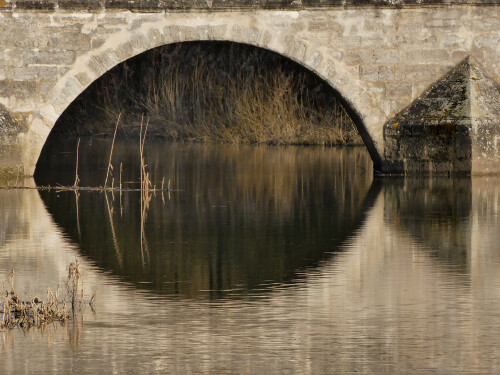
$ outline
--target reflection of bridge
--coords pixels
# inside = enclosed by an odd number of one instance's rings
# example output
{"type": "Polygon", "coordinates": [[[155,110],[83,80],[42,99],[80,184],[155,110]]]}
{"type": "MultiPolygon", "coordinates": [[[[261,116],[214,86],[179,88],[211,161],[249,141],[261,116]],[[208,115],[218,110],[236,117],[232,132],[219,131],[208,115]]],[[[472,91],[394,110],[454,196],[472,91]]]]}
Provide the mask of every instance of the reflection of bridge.
{"type": "MultiPolygon", "coordinates": [[[[173,372],[191,364],[193,372],[214,372],[220,365],[234,373],[279,372],[284,368],[297,373],[357,372],[386,373],[409,373],[426,367],[438,372],[442,369],[459,368],[463,372],[498,372],[497,364],[485,359],[498,357],[499,326],[495,324],[500,304],[499,253],[492,235],[498,235],[498,215],[484,215],[484,210],[498,209],[493,205],[484,206],[485,201],[498,202],[499,190],[491,190],[492,181],[472,180],[472,207],[458,224],[470,233],[470,241],[463,244],[467,253],[467,267],[458,269],[436,261],[428,242],[422,247],[392,217],[391,200],[406,187],[385,186],[366,216],[365,222],[344,246],[345,251],[323,265],[296,286],[270,291],[266,299],[247,303],[226,300],[223,304],[205,304],[195,300],[154,301],[135,290],[115,281],[83,259],[84,275],[88,289],[98,289],[97,317],[88,316],[79,340],[82,350],[79,355],[69,353],[65,339],[61,339],[62,329],[49,348],[46,336],[34,334],[30,339],[19,337],[15,349],[3,353],[0,372],[5,373],[17,368],[16,364],[23,363],[27,372],[66,372],[81,364],[88,370],[98,362],[102,369],[124,371],[173,372]],[[49,357],[49,353],[58,352],[58,361],[35,360],[49,357]],[[328,341],[318,341],[316,337],[328,337],[328,341]],[[23,362],[26,355],[34,360],[23,362]],[[256,353],[249,357],[246,349],[256,353]]],[[[65,277],[67,263],[79,254],[66,240],[45,209],[36,191],[5,192],[1,194],[2,216],[0,255],[3,278],[15,266],[18,290],[27,289],[41,293],[47,284],[55,285],[65,277]]],[[[448,228],[444,228],[443,242],[449,240],[448,228]]],[[[412,218],[401,218],[400,222],[410,223],[412,218]]]]}
{"type": "MultiPolygon", "coordinates": [[[[304,270],[314,268],[328,258],[359,228],[380,189],[380,185],[371,185],[371,163],[365,150],[360,148],[324,149],[217,145],[175,144],[165,148],[164,142],[150,142],[150,160],[167,160],[176,166],[163,169],[160,164],[147,163],[158,176],[166,175],[182,188],[182,193],[173,193],[165,204],[159,194],[151,199],[146,219],[142,224],[136,214],[141,211],[141,203],[137,193],[124,194],[116,201],[111,195],[82,193],[76,200],[73,192],[56,194],[46,191],[39,193],[54,221],[60,226],[72,241],[79,244],[81,254],[95,261],[97,266],[112,273],[142,289],[151,289],[158,293],[193,298],[216,298],[236,292],[245,294],[250,290],[266,288],[271,284],[294,282],[304,270]],[[147,251],[143,251],[143,238],[147,238],[147,251]],[[144,237],[139,236],[140,228],[144,228],[144,237]],[[162,150],[155,153],[155,145],[162,150]]],[[[80,160],[91,160],[96,154],[96,149],[80,147],[80,160]]],[[[95,167],[87,170],[82,168],[78,171],[82,181],[95,174],[95,167]]],[[[74,165],[73,160],[54,167],[58,172],[74,165]]],[[[118,159],[127,160],[126,152],[118,159]]],[[[127,150],[135,157],[137,150],[127,150]]],[[[118,142],[114,148],[124,149],[118,142]]],[[[51,181],[59,181],[56,173],[51,181]]]]}
{"type": "Polygon", "coordinates": [[[434,0],[417,5],[414,0],[308,1],[196,1],[166,2],[149,0],[136,2],[110,1],[51,1],[7,0],[0,9],[0,30],[2,37],[0,55],[0,162],[4,170],[20,170],[32,175],[41,150],[51,129],[65,108],[90,84],[115,65],[146,50],[165,44],[197,40],[218,40],[244,43],[272,50],[298,62],[324,79],[341,94],[362,135],[374,161],[375,168],[387,172],[477,172],[500,171],[498,147],[498,82],[486,75],[500,76],[500,8],[495,0],[465,0],[466,4],[454,5],[445,0],[434,0]],[[421,99],[410,113],[401,113],[394,122],[389,121],[467,56],[473,59],[421,99]],[[422,147],[414,150],[412,137],[421,137],[423,132],[427,137],[422,147]],[[425,130],[414,131],[415,125],[425,130]]]}

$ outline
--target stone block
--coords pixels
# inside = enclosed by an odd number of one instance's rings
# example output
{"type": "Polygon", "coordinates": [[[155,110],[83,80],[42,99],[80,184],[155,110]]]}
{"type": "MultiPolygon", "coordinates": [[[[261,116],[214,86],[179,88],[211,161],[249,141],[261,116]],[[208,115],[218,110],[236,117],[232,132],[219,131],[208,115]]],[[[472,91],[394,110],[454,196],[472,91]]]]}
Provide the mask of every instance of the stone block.
{"type": "Polygon", "coordinates": [[[50,79],[57,76],[58,70],[56,66],[32,66],[30,67],[14,68],[13,71],[12,78],[17,81],[22,81],[39,80],[50,79]]]}
{"type": "Polygon", "coordinates": [[[435,35],[427,35],[417,38],[416,38],[414,34],[400,33],[395,33],[397,34],[387,36],[391,42],[392,40],[392,44],[399,47],[401,49],[405,49],[409,47],[413,48],[415,47],[428,49],[440,44],[440,39],[435,35]]]}
{"type": "Polygon", "coordinates": [[[119,62],[118,58],[112,51],[108,50],[104,52],[91,58],[89,64],[89,68],[98,76],[102,75],[110,69],[119,62]]]}
{"type": "Polygon", "coordinates": [[[437,49],[425,50],[417,49],[413,49],[404,53],[404,60],[412,62],[412,64],[425,64],[442,63],[450,60],[450,52],[444,49],[437,49]]]}
{"type": "MultiPolygon", "coordinates": [[[[441,73],[442,66],[435,64],[430,64],[414,65],[410,59],[408,66],[407,64],[398,64],[395,68],[395,80],[414,80],[418,82],[427,82],[431,79],[437,79],[441,73]]],[[[424,83],[424,86],[428,86],[430,82],[428,83],[424,83]]]]}
{"type": "Polygon", "coordinates": [[[23,59],[25,64],[58,65],[68,65],[72,64],[75,60],[76,55],[74,51],[46,51],[40,52],[30,51],[23,54],[23,59]]]}
{"type": "Polygon", "coordinates": [[[294,58],[300,61],[303,61],[306,55],[307,49],[307,47],[305,43],[292,37],[287,36],[284,41],[285,49],[285,54],[290,57],[294,58]]]}
{"type": "Polygon", "coordinates": [[[23,49],[21,48],[18,48],[14,49],[8,49],[4,50],[4,66],[11,67],[21,67],[24,65],[23,56],[23,49]]]}
{"type": "Polygon", "coordinates": [[[243,34],[243,41],[248,44],[255,45],[259,45],[259,43],[262,37],[263,33],[263,31],[255,28],[245,28],[243,34]]]}
{"type": "Polygon", "coordinates": [[[91,50],[91,42],[92,38],[91,35],[84,34],[71,32],[64,32],[57,35],[57,43],[58,49],[62,50],[73,51],[87,51],[91,50]]]}
{"type": "Polygon", "coordinates": [[[168,25],[164,27],[163,31],[166,40],[172,42],[176,42],[180,41],[180,31],[179,26],[175,25],[168,25]]]}
{"type": "Polygon", "coordinates": [[[500,44],[500,35],[497,33],[493,35],[481,36],[476,37],[474,41],[474,45],[478,48],[498,48],[500,44]]]}
{"type": "Polygon", "coordinates": [[[57,80],[47,80],[38,82],[37,83],[39,95],[45,100],[48,99],[52,99],[51,96],[52,91],[56,84],[57,84],[57,80]]]}
{"type": "Polygon", "coordinates": [[[310,21],[308,26],[308,30],[312,32],[327,32],[332,35],[342,35],[344,30],[344,27],[338,23],[330,20],[314,20],[310,21]]]}
{"type": "Polygon", "coordinates": [[[127,42],[120,45],[116,48],[114,52],[117,57],[119,61],[123,61],[129,58],[134,55],[133,46],[131,42],[127,42]]]}
{"type": "Polygon", "coordinates": [[[385,88],[386,90],[386,97],[390,99],[411,99],[412,95],[412,84],[405,81],[400,81],[398,82],[393,82],[387,83],[385,88]]]}
{"type": "Polygon", "coordinates": [[[323,58],[322,54],[318,51],[316,51],[308,55],[306,61],[309,66],[314,69],[317,69],[321,63],[323,59],[323,58]]]}
{"type": "Polygon", "coordinates": [[[104,36],[93,36],[91,40],[91,46],[93,50],[98,48],[100,47],[106,42],[107,38],[104,36]]]}
{"type": "Polygon", "coordinates": [[[158,21],[159,17],[158,15],[154,14],[149,14],[151,15],[146,15],[138,19],[134,19],[129,25],[130,30],[135,30],[141,28],[141,26],[145,24],[145,23],[149,23],[158,21]]]}
{"type": "Polygon", "coordinates": [[[139,34],[134,34],[130,39],[130,43],[134,49],[142,52],[148,44],[147,38],[143,35],[138,33],[139,34]]]}
{"type": "Polygon", "coordinates": [[[87,73],[83,72],[79,73],[74,77],[78,80],[78,81],[82,87],[86,87],[92,83],[92,80],[87,73]]]}
{"type": "Polygon", "coordinates": [[[380,65],[364,65],[359,67],[359,71],[360,79],[367,81],[385,81],[394,79],[394,70],[392,66],[380,65]]]}
{"type": "Polygon", "coordinates": [[[399,54],[397,50],[393,49],[361,49],[359,50],[348,50],[344,57],[344,61],[349,65],[372,64],[395,64],[399,62],[399,54]]]}
{"type": "MultiPolygon", "coordinates": [[[[15,81],[11,79],[5,79],[0,81],[0,97],[9,97],[13,96],[19,99],[25,99],[30,98],[37,89],[37,83],[33,81],[15,81]]],[[[1,70],[0,73],[1,76],[1,70]]]]}

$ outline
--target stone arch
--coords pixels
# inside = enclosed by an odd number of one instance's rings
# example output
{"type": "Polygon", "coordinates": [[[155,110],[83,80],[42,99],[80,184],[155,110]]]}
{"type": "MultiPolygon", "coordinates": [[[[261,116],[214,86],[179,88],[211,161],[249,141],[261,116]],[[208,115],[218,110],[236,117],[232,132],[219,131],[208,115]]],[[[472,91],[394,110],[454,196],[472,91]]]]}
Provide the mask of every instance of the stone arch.
{"type": "MultiPolygon", "coordinates": [[[[370,96],[360,82],[358,68],[348,67],[328,51],[317,50],[308,42],[294,37],[292,30],[280,30],[281,24],[277,22],[256,24],[255,16],[247,13],[236,21],[229,15],[215,15],[201,18],[190,14],[167,20],[164,14],[153,14],[127,13],[127,22],[105,37],[99,44],[79,56],[69,69],[58,81],[46,97],[42,106],[32,117],[27,139],[29,144],[24,156],[25,173],[33,175],[41,151],[52,128],[62,113],[89,85],[115,66],[137,55],[154,48],[173,43],[196,41],[221,41],[242,43],[272,51],[296,62],[328,83],[337,93],[339,99],[355,123],[374,162],[375,170],[381,166],[381,134],[375,134],[368,126],[376,115],[363,114],[363,109],[370,106],[370,96]]],[[[287,12],[286,17],[295,16],[287,12]]]]}

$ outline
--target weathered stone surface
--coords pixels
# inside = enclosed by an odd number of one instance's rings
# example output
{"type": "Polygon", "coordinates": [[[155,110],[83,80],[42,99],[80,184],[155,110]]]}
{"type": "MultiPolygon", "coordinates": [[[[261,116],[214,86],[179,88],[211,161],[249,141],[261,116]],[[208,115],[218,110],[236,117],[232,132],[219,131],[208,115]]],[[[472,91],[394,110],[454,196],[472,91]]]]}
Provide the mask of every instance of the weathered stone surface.
{"type": "Polygon", "coordinates": [[[361,65],[360,68],[360,79],[368,81],[389,81],[394,79],[394,70],[392,66],[380,65],[361,65]]]}
{"type": "Polygon", "coordinates": [[[500,86],[494,79],[486,76],[471,58],[467,58],[442,79],[384,126],[385,151],[383,172],[391,174],[446,174],[450,175],[496,173],[500,170],[500,148],[498,144],[500,137],[500,86]]]}
{"type": "Polygon", "coordinates": [[[22,156],[23,148],[19,138],[19,134],[26,132],[27,128],[23,126],[6,110],[4,106],[0,105],[0,179],[3,179],[17,176],[21,176],[25,174],[22,156]]]}
{"type": "Polygon", "coordinates": [[[298,1],[280,0],[234,0],[230,1],[222,0],[185,0],[175,1],[153,0],[59,0],[6,0],[7,8],[51,11],[57,8],[62,9],[85,9],[89,10],[96,9],[124,9],[148,11],[197,9],[207,9],[211,10],[224,9],[260,8],[267,9],[292,9],[312,7],[342,7],[346,6],[355,7],[392,7],[452,4],[477,5],[493,5],[498,4],[498,0],[302,0],[298,1]]]}
{"type": "Polygon", "coordinates": [[[44,52],[36,51],[30,51],[23,54],[23,59],[25,64],[33,64],[54,65],[58,65],[62,64],[66,65],[71,64],[74,62],[76,56],[73,51],[42,51],[44,52]]]}
{"type": "MultiPolygon", "coordinates": [[[[434,82],[455,66],[466,56],[472,56],[498,80],[500,76],[500,5],[499,0],[298,0],[185,0],[175,1],[139,0],[7,0],[0,12],[0,101],[11,114],[27,117],[29,143],[25,141],[26,172],[33,173],[39,153],[44,143],[43,135],[50,129],[78,93],[116,64],[159,45],[194,40],[214,40],[244,43],[268,49],[296,61],[322,78],[338,91],[355,121],[374,161],[375,168],[381,171],[384,154],[384,124],[416,99],[434,82]],[[40,119],[37,135],[31,137],[35,116],[40,119]],[[26,91],[20,90],[21,83],[30,88],[26,91]]],[[[485,116],[481,138],[494,131],[485,116]]],[[[431,167],[439,170],[449,168],[447,161],[431,167]]],[[[430,155],[443,156],[443,152],[437,151],[430,155]]],[[[493,101],[488,106],[497,108],[493,101]]]]}

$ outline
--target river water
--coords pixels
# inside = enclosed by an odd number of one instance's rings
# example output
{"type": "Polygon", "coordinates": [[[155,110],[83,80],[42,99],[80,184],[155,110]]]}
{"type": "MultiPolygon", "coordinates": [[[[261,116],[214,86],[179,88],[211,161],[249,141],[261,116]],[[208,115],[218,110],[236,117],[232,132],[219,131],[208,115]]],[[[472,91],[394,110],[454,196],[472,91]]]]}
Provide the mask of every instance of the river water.
{"type": "MultiPolygon", "coordinates": [[[[409,179],[395,178],[373,179],[370,158],[364,148],[325,148],[174,144],[148,141],[145,156],[151,180],[157,189],[170,184],[171,192],[157,191],[142,201],[140,192],[106,193],[92,191],[0,190],[0,281],[14,268],[16,291],[42,295],[50,288],[63,285],[70,261],[79,260],[87,297],[96,292],[95,312],[86,307],[64,325],[54,324],[41,329],[0,331],[0,374],[103,373],[323,374],[352,373],[476,374],[500,372],[500,177],[409,179]]],[[[59,147],[42,157],[35,180],[42,185],[72,185],[75,179],[75,141],[59,142],[59,147]]],[[[104,139],[85,139],[80,143],[78,169],[81,186],[104,185],[111,141],[104,139]]],[[[110,185],[136,188],[139,175],[139,151],[136,143],[120,140],[115,147],[110,185]]]]}

